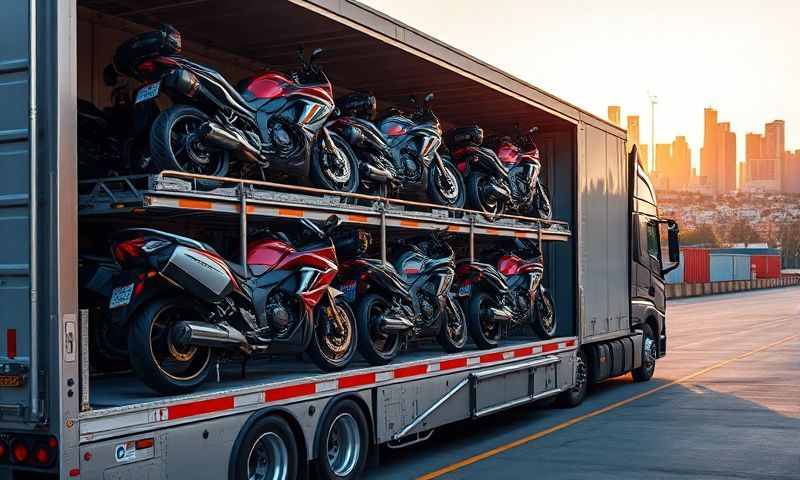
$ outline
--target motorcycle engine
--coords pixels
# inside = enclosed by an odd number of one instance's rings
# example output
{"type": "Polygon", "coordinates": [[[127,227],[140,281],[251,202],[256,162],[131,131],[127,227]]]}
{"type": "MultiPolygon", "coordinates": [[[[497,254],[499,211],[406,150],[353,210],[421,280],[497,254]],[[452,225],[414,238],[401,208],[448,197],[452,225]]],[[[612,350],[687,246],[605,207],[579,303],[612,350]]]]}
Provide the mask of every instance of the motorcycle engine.
{"type": "Polygon", "coordinates": [[[296,311],[294,303],[291,296],[286,291],[278,291],[268,297],[265,308],[266,317],[268,325],[266,325],[274,334],[278,338],[285,336],[292,331],[297,319],[294,313],[296,311]]]}
{"type": "Polygon", "coordinates": [[[525,203],[532,197],[532,191],[530,185],[530,180],[523,168],[516,167],[511,169],[509,173],[510,187],[513,198],[518,202],[525,203]]]}
{"type": "Polygon", "coordinates": [[[403,152],[401,156],[401,165],[396,166],[402,172],[403,176],[407,178],[410,183],[418,183],[421,179],[421,170],[419,162],[414,156],[407,152],[403,152]]]}

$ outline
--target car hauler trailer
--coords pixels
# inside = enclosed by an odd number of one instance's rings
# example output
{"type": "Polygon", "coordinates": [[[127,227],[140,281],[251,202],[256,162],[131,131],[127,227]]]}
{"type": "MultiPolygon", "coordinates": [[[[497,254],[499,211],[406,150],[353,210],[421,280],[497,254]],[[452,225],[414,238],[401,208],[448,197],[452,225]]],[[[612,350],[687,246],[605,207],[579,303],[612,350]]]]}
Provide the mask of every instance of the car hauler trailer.
{"type": "MultiPolygon", "coordinates": [[[[14,0],[3,6],[0,60],[0,143],[3,177],[0,181],[0,305],[0,479],[51,478],[239,478],[251,459],[290,478],[304,475],[312,465],[322,464],[344,479],[357,473],[377,444],[399,447],[428,438],[437,427],[557,395],[567,405],[581,402],[587,383],[633,371],[636,379],[648,379],[656,358],[666,353],[665,303],[658,214],[653,188],[633,156],[626,156],[625,132],[563,101],[356,2],[319,0],[198,2],[126,0],[14,0]],[[259,360],[243,375],[229,364],[216,369],[221,382],[209,381],[192,394],[165,397],[153,394],[131,376],[94,376],[90,370],[89,311],[79,309],[77,272],[79,247],[125,225],[169,226],[228,245],[230,252],[246,242],[248,224],[288,217],[320,220],[333,213],[376,234],[384,257],[386,236],[441,227],[460,235],[460,255],[475,258],[500,237],[533,238],[543,247],[546,282],[554,297],[559,327],[553,339],[512,338],[495,348],[448,355],[420,344],[383,368],[357,362],[340,373],[322,374],[307,363],[289,359],[259,360]],[[117,44],[132,35],[165,23],[176,25],[186,40],[186,55],[211,64],[230,78],[246,77],[266,64],[287,69],[298,45],[327,49],[325,67],[337,90],[371,90],[383,105],[402,105],[409,94],[436,91],[435,110],[447,127],[477,122],[488,131],[501,132],[517,124],[539,126],[545,183],[551,188],[555,222],[507,216],[491,220],[479,214],[384,198],[347,196],[265,182],[224,179],[217,190],[197,191],[194,176],[178,173],[77,181],[76,99],[81,97],[102,105],[110,94],[99,79],[117,44]]],[[[677,252],[675,229],[671,229],[670,254],[677,252]]]]}

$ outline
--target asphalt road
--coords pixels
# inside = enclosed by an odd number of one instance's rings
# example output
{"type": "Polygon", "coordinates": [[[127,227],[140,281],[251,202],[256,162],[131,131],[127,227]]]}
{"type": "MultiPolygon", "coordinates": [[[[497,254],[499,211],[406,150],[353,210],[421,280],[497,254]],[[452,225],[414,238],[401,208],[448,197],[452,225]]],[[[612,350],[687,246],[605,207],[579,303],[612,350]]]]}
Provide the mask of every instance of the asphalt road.
{"type": "Polygon", "coordinates": [[[800,479],[800,287],[672,301],[668,306],[668,355],[657,363],[656,373],[651,382],[636,384],[627,376],[595,385],[585,403],[573,409],[516,408],[481,420],[463,422],[437,431],[431,440],[399,451],[381,451],[381,466],[368,469],[368,479],[442,478],[447,479],[689,479],[800,479]]]}

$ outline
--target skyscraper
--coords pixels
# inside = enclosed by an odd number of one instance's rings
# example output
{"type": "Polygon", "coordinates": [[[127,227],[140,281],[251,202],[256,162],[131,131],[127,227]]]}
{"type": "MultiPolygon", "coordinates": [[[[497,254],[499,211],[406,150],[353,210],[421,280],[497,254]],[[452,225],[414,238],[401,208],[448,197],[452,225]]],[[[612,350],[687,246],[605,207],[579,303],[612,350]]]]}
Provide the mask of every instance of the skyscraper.
{"type": "Polygon", "coordinates": [[[784,172],[785,140],[785,125],[783,120],[776,120],[765,125],[765,132],[762,153],[764,158],[772,161],[774,166],[774,177],[776,181],[778,190],[783,192],[784,172]]]}
{"type": "Polygon", "coordinates": [[[736,161],[736,142],[735,135],[730,128],[730,123],[718,123],[718,111],[707,107],[704,111],[704,142],[701,152],[700,166],[701,176],[705,177],[715,195],[735,191],[737,178],[736,161]]]}
{"type": "Polygon", "coordinates": [[[628,115],[627,118],[627,151],[630,152],[633,145],[640,145],[640,130],[639,115],[628,115]]]}
{"type": "Polygon", "coordinates": [[[656,144],[656,149],[654,161],[654,170],[667,177],[671,177],[672,169],[672,159],[671,144],[656,144]]]}
{"type": "Polygon", "coordinates": [[[736,134],[730,130],[730,122],[718,123],[718,132],[719,138],[718,145],[718,179],[717,181],[718,193],[726,193],[735,191],[737,187],[737,174],[736,165],[737,161],[736,146],[736,134]]]}
{"type": "Polygon", "coordinates": [[[765,125],[765,134],[747,133],[746,143],[745,183],[742,187],[746,190],[784,191],[788,189],[787,183],[790,179],[787,166],[788,160],[785,150],[784,130],[785,126],[783,120],[777,120],[765,125]]]}
{"type": "Polygon", "coordinates": [[[706,108],[704,111],[704,142],[701,150],[700,167],[700,176],[707,177],[707,181],[713,186],[713,191],[717,192],[717,182],[716,180],[719,168],[718,165],[718,140],[719,140],[717,119],[718,117],[717,111],[712,108],[706,108]]]}
{"type": "Polygon", "coordinates": [[[673,142],[671,150],[673,167],[672,171],[670,184],[674,190],[682,190],[688,187],[692,173],[691,160],[691,150],[685,136],[677,136],[673,142]]]}
{"type": "Polygon", "coordinates": [[[795,194],[800,193],[800,149],[794,151],[794,153],[786,152],[786,167],[784,173],[784,191],[788,193],[793,193],[795,194]]]}
{"type": "Polygon", "coordinates": [[[621,126],[620,123],[620,117],[621,111],[620,106],[608,106],[608,121],[617,126],[621,126]]]}

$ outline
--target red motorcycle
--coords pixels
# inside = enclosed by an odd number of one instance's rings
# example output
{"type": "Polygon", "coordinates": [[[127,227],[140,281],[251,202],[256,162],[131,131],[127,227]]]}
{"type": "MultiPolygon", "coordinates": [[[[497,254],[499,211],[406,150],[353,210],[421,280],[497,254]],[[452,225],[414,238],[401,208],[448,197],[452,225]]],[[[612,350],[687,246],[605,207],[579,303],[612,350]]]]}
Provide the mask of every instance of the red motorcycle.
{"type": "MultiPolygon", "coordinates": [[[[150,130],[150,144],[154,162],[158,168],[221,176],[228,172],[231,154],[239,159],[242,176],[255,176],[263,180],[290,177],[303,181],[308,177],[319,188],[353,193],[359,185],[357,160],[349,146],[342,138],[328,131],[324,124],[335,109],[331,82],[315,61],[323,50],[317,48],[307,61],[300,52],[301,69],[288,75],[279,72],[267,71],[244,80],[234,87],[219,72],[181,57],[181,34],[171,26],[163,26],[161,30],[140,34],[120,46],[115,54],[114,65],[122,73],[149,84],[139,90],[135,103],[150,101],[164,91],[173,102],[173,106],[161,113],[150,130]]],[[[214,187],[215,181],[198,181],[198,187],[214,187]]]]}
{"type": "Polygon", "coordinates": [[[549,293],[542,284],[544,270],[541,252],[533,241],[516,239],[506,246],[501,246],[494,255],[491,264],[463,261],[457,265],[454,291],[464,304],[470,336],[479,348],[494,348],[504,333],[517,327],[530,326],[541,339],[551,338],[556,334],[557,326],[554,304],[549,293]]]}
{"type": "Polygon", "coordinates": [[[448,132],[447,138],[453,161],[466,179],[467,199],[471,208],[493,214],[498,214],[510,211],[522,215],[532,215],[544,219],[552,219],[552,210],[547,190],[540,180],[541,164],[539,150],[533,138],[536,128],[531,128],[526,135],[518,134],[516,140],[509,137],[497,137],[488,142],[489,146],[484,146],[484,131],[477,125],[461,127],[448,132]]]}
{"type": "Polygon", "coordinates": [[[306,219],[301,220],[302,229],[293,242],[285,233],[262,229],[248,246],[246,267],[226,260],[209,245],[189,238],[151,229],[126,230],[112,247],[112,253],[123,269],[116,279],[109,303],[112,324],[119,329],[129,325],[128,352],[134,372],[151,388],[164,393],[188,392],[205,380],[218,353],[250,355],[307,352],[315,363],[326,372],[345,368],[356,352],[357,338],[354,314],[339,292],[330,286],[338,271],[337,252],[357,255],[363,240],[359,231],[344,235],[334,235],[341,223],[339,217],[331,216],[322,229],[306,219]]]}

